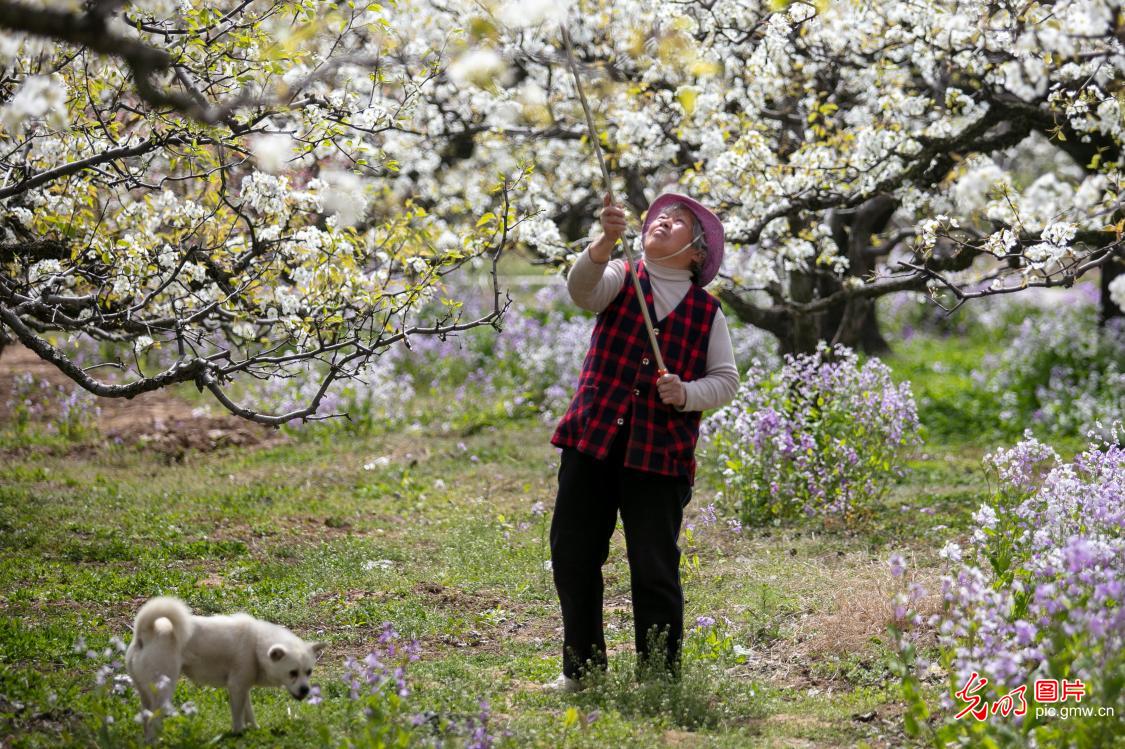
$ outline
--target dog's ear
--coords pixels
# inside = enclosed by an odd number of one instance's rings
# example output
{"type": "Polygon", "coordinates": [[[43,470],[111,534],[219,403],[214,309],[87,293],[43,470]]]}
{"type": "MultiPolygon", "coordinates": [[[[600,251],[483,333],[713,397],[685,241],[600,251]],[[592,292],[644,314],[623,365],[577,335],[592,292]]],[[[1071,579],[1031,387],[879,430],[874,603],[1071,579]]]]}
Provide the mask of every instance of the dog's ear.
{"type": "Polygon", "coordinates": [[[271,646],[268,652],[268,655],[271,661],[277,662],[286,656],[286,649],[281,644],[276,644],[271,646]]]}
{"type": "Polygon", "coordinates": [[[326,647],[326,643],[322,642],[312,642],[310,647],[318,663],[321,657],[322,653],[326,647]]]}

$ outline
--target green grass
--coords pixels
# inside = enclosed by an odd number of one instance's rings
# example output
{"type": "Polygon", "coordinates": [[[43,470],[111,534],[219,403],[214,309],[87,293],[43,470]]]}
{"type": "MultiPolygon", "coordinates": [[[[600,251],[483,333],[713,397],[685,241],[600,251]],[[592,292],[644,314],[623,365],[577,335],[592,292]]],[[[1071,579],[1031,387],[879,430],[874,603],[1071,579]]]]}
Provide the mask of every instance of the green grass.
{"type": "MultiPolygon", "coordinates": [[[[74,648],[80,639],[100,652],[114,635],[128,640],[130,623],[141,602],[156,594],[178,594],[199,613],[246,611],[330,644],[314,678],[325,691],[322,705],[296,703],[279,690],[254,690],[259,729],[232,738],[225,693],[181,680],[175,701],[193,701],[199,713],[168,720],[165,741],[168,746],[199,746],[219,737],[223,746],[308,746],[337,741],[363,723],[342,679],[344,658],[369,652],[385,620],[422,644],[422,661],[411,665],[407,710],[457,720],[476,714],[480,697],[491,702],[494,732],[507,731],[514,746],[902,746],[901,711],[880,628],[835,633],[842,605],[879,608],[878,586],[891,551],[905,553],[919,576],[935,576],[944,540],[964,536],[986,485],[980,459],[990,443],[940,426],[911,462],[912,470],[871,517],[844,531],[792,525],[733,531],[701,524],[697,512],[722,489],[713,472],[702,471],[686,519],[696,527],[682,549],[699,564],[685,573],[688,629],[701,614],[721,619],[737,650],[687,658],[682,685],[636,685],[631,676],[632,627],[628,571],[619,533],[605,571],[610,676],[586,694],[562,697],[538,689],[559,673],[559,615],[550,572],[546,569],[548,516],[532,513],[534,503],[553,504],[557,460],[547,424],[524,420],[415,433],[306,435],[279,446],[186,454],[182,462],[164,463],[141,448],[50,445],[29,451],[0,440],[0,732],[5,747],[93,746],[106,715],[114,719],[100,741],[122,747],[140,743],[136,695],[111,696],[94,689],[96,662],[74,648]]],[[[976,352],[926,342],[905,346],[891,365],[915,379],[915,391],[933,399],[928,419],[967,385],[960,378],[976,352]],[[939,355],[952,364],[946,373],[924,372],[924,363],[939,355]]]]}

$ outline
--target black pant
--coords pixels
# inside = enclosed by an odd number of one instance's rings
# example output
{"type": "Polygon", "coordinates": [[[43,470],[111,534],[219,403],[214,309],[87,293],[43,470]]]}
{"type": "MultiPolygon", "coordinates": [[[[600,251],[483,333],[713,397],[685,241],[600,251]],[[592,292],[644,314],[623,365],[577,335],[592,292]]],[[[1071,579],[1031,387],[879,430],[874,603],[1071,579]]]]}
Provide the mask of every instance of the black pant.
{"type": "Polygon", "coordinates": [[[603,630],[603,581],[601,569],[608,557],[610,541],[620,509],[627,548],[635,623],[635,645],[639,661],[647,659],[650,631],[663,631],[667,636],[665,657],[672,670],[678,669],[684,605],[679,576],[680,551],[677,542],[684,510],[692,495],[688,477],[670,477],[623,467],[625,437],[622,429],[607,459],[602,462],[568,447],[563,450],[558,478],[559,486],[550,532],[552,571],[561,606],[564,629],[563,673],[575,679],[588,661],[600,667],[606,666],[606,648],[603,630]]]}

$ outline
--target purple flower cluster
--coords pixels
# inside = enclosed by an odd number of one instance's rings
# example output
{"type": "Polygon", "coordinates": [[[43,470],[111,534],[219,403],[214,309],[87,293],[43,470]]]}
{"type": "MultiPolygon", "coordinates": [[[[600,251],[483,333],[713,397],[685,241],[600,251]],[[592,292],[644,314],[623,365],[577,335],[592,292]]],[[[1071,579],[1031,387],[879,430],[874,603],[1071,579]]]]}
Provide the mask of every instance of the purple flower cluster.
{"type": "MultiPolygon", "coordinates": [[[[103,725],[103,730],[114,723],[114,702],[130,700],[133,696],[132,680],[126,672],[124,656],[127,648],[125,642],[115,636],[110,638],[108,646],[100,650],[89,647],[84,637],[79,636],[72,648],[74,653],[84,656],[88,662],[87,671],[93,667],[94,693],[98,699],[92,712],[103,725]]],[[[177,710],[174,705],[167,703],[160,708],[164,716],[177,715],[181,712],[191,714],[194,710],[194,705],[186,703],[177,710]]],[[[134,715],[134,720],[141,722],[148,711],[143,710],[134,715]]],[[[57,697],[52,692],[48,698],[52,703],[57,697]]]]}
{"type": "MultiPolygon", "coordinates": [[[[397,371],[398,357],[389,352],[373,360],[353,377],[330,388],[320,402],[318,414],[348,413],[350,417],[365,420],[399,421],[407,416],[407,407],[414,395],[414,385],[411,376],[397,371]]],[[[254,380],[244,386],[239,394],[247,407],[268,413],[285,413],[306,407],[321,386],[326,367],[313,368],[307,376],[277,377],[261,380],[254,380]]],[[[301,422],[292,422],[290,426],[299,427],[301,422]]]]}
{"type": "Polygon", "coordinates": [[[781,365],[781,359],[777,352],[777,339],[771,334],[759,328],[746,324],[739,324],[728,319],[730,334],[736,363],[740,370],[745,370],[753,366],[757,366],[769,370],[775,369],[781,365]]]}
{"type": "Polygon", "coordinates": [[[1125,319],[1115,318],[1099,329],[1096,323],[1097,308],[1091,303],[1059,307],[1049,313],[1026,316],[1006,337],[1010,342],[996,353],[988,356],[973,376],[978,385],[998,400],[1000,423],[1017,430],[1029,424],[1038,424],[1057,434],[1083,435],[1092,430],[1104,438],[1112,422],[1125,419],[1125,319]]]}
{"type": "MultiPolygon", "coordinates": [[[[376,648],[360,661],[348,656],[344,668],[344,678],[348,685],[351,699],[358,700],[364,695],[379,697],[393,694],[400,698],[406,698],[410,694],[406,679],[406,664],[418,660],[420,656],[420,644],[415,640],[401,646],[398,642],[398,634],[390,622],[385,622],[378,638],[376,648]]],[[[369,716],[372,710],[368,707],[369,716]]]]}
{"type": "Polygon", "coordinates": [[[111,637],[109,645],[100,652],[88,647],[84,639],[80,636],[73,647],[75,653],[82,654],[88,659],[97,662],[101,662],[96,670],[94,679],[96,687],[110,690],[112,694],[120,696],[128,693],[131,681],[124,669],[124,655],[126,648],[125,644],[119,637],[111,637]]]}
{"type": "Polygon", "coordinates": [[[479,703],[479,714],[468,719],[467,723],[470,733],[468,749],[491,749],[495,741],[495,737],[490,733],[489,726],[491,718],[491,710],[489,702],[482,698],[479,703]]]}
{"type": "Polygon", "coordinates": [[[733,622],[725,616],[718,618],[705,614],[696,616],[694,625],[685,631],[683,648],[685,656],[696,663],[713,663],[728,664],[745,662],[745,656],[748,652],[744,647],[735,644],[735,640],[732,634],[733,622]]]}
{"type": "Polygon", "coordinates": [[[385,622],[374,649],[362,659],[346,658],[344,676],[351,700],[362,702],[367,720],[362,741],[357,745],[368,746],[443,746],[448,735],[463,736],[467,747],[474,749],[491,749],[497,740],[491,729],[492,716],[489,702],[483,698],[479,700],[477,713],[462,719],[449,719],[427,710],[408,715],[405,700],[411,693],[407,678],[407,666],[420,658],[420,646],[417,640],[403,643],[391,622],[385,622]],[[432,735],[424,735],[427,727],[432,735]]]}
{"type": "MultiPolygon", "coordinates": [[[[538,290],[525,305],[514,301],[499,324],[500,331],[482,327],[442,339],[431,336],[415,336],[386,350],[357,377],[336,385],[322,401],[319,413],[345,412],[368,421],[399,422],[411,418],[417,396],[429,392],[442,394],[442,414],[447,417],[462,412],[498,410],[505,417],[536,412],[547,422],[557,418],[569,403],[593,326],[591,317],[572,314],[574,308],[560,304],[563,286],[551,286],[538,290]]],[[[321,383],[321,375],[311,370],[308,377],[275,378],[247,384],[242,395],[254,407],[274,413],[295,409],[309,402],[321,383]]],[[[471,318],[476,311],[465,309],[465,319],[471,318]]]]}
{"type": "Polygon", "coordinates": [[[570,315],[566,309],[560,307],[562,287],[546,287],[537,293],[530,307],[513,306],[505,317],[503,332],[496,338],[491,361],[481,361],[479,371],[490,375],[493,388],[506,388],[516,397],[522,396],[536,404],[545,420],[553,420],[562,414],[570,400],[593,329],[593,320],[583,315],[570,315]]]}
{"type": "Polygon", "coordinates": [[[37,378],[30,373],[22,373],[15,378],[11,395],[6,405],[12,415],[12,422],[20,432],[35,422],[46,422],[46,430],[50,433],[58,434],[69,439],[76,439],[95,432],[100,411],[96,397],[76,384],[56,385],[44,378],[37,378]]]}
{"type": "Polygon", "coordinates": [[[786,356],[782,369],[771,371],[759,365],[752,366],[733,401],[706,419],[701,431],[706,447],[706,459],[721,467],[730,496],[739,497],[745,520],[761,521],[777,517],[836,516],[846,519],[853,512],[876,501],[886,490],[892,477],[901,474],[901,462],[907,450],[918,443],[919,422],[909,383],[894,384],[888,368],[876,358],[860,365],[857,355],[847,347],[822,347],[812,355],[786,356]]]}
{"type": "MultiPolygon", "coordinates": [[[[412,377],[421,393],[425,388],[453,396],[443,401],[443,412],[448,414],[451,404],[464,411],[496,409],[508,417],[523,413],[539,413],[546,422],[558,417],[569,402],[593,327],[593,321],[589,316],[573,314],[573,306],[564,303],[565,286],[553,285],[541,288],[526,302],[513,301],[499,324],[499,332],[489,328],[475,329],[462,336],[450,336],[445,341],[432,337],[411,339],[410,350],[397,346],[386,354],[399,375],[412,377]]],[[[466,305],[465,317],[483,312],[466,305]]],[[[472,298],[472,294],[462,293],[463,298],[472,298]]]]}
{"type": "Polygon", "coordinates": [[[1069,288],[1028,288],[1017,294],[1002,294],[977,298],[960,307],[951,315],[935,303],[926,292],[909,291],[886,295],[877,300],[876,305],[880,326],[892,340],[908,341],[919,333],[932,335],[963,336],[982,331],[1007,334],[1011,327],[1030,317],[1055,314],[1058,310],[1094,306],[1099,303],[1100,293],[1097,282],[1082,281],[1069,288]]]}
{"type": "Polygon", "coordinates": [[[1000,449],[985,460],[998,472],[999,486],[974,517],[977,525],[968,550],[951,543],[942,551],[954,570],[943,578],[944,612],[930,618],[950,663],[951,678],[962,685],[974,670],[988,677],[997,695],[1040,678],[1079,678],[1096,689],[1109,683],[1125,664],[1125,450],[1120,443],[1093,444],[1067,465],[1051,449],[1029,436],[1010,449],[1000,449]]]}
{"type": "Polygon", "coordinates": [[[876,308],[880,327],[891,340],[908,341],[919,333],[965,335],[976,320],[980,305],[967,305],[959,310],[956,316],[949,316],[929,298],[928,294],[921,292],[908,291],[886,295],[877,299],[876,308]]]}

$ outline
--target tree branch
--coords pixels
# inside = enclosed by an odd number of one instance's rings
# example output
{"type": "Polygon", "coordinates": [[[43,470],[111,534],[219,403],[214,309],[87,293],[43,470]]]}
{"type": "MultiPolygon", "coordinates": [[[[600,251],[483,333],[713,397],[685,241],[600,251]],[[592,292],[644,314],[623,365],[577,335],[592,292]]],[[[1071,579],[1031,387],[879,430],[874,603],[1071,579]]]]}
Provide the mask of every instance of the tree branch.
{"type": "Polygon", "coordinates": [[[44,360],[52,364],[82,387],[97,396],[130,399],[145,392],[161,389],[180,382],[193,381],[207,371],[209,363],[202,359],[180,360],[158,375],[140,379],[124,385],[109,385],[91,377],[60,350],[33,332],[16,313],[4,305],[0,305],[0,320],[11,329],[22,343],[44,360]]]}
{"type": "Polygon", "coordinates": [[[44,170],[27,177],[14,184],[0,188],[0,200],[6,199],[16,194],[24,192],[56,179],[74,174],[88,168],[118,159],[141,155],[157,148],[163,145],[157,139],[151,138],[139,144],[111,149],[95,155],[50,169],[44,170]]]}

